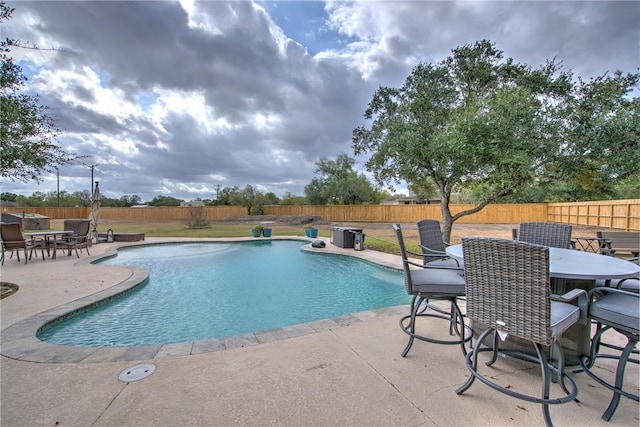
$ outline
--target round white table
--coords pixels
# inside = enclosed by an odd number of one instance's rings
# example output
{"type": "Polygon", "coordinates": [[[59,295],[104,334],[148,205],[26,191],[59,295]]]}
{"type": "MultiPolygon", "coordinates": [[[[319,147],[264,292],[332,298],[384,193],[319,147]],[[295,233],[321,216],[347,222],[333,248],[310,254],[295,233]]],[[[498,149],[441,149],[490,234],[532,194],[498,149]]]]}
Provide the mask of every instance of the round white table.
{"type": "MultiPolygon", "coordinates": [[[[598,280],[618,279],[638,277],[640,273],[640,265],[632,262],[610,256],[602,255],[570,249],[564,249],[549,247],[549,272],[551,277],[561,279],[598,280]]],[[[463,261],[463,255],[462,244],[458,244],[446,247],[446,253],[451,257],[463,261]]]]}

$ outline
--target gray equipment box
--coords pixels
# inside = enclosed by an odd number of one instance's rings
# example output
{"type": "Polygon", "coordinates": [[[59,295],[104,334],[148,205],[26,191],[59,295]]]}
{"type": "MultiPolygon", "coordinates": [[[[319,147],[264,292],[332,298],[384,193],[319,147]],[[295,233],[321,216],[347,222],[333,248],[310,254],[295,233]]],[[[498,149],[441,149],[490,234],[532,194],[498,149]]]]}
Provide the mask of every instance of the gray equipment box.
{"type": "Polygon", "coordinates": [[[344,248],[354,248],[354,244],[355,238],[356,233],[362,233],[363,229],[359,228],[343,227],[333,227],[331,234],[331,243],[339,247],[344,248]]]}

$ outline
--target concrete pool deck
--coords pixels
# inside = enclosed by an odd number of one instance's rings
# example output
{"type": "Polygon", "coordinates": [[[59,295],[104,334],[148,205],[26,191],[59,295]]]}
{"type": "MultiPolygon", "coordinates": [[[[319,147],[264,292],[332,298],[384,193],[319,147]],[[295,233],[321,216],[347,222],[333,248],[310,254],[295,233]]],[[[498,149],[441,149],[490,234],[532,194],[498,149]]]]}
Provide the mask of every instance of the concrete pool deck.
{"type": "MultiPolygon", "coordinates": [[[[416,342],[406,359],[399,356],[407,341],[397,324],[407,306],[361,313],[267,332],[204,342],[131,348],[81,349],[45,344],[34,338],[32,332],[54,315],[91,300],[96,293],[112,292],[114,287],[139,280],[141,272],[122,267],[89,265],[89,261],[127,243],[102,243],[91,248],[91,257],[59,256],[57,260],[32,259],[27,265],[8,258],[2,268],[2,281],[19,284],[19,292],[0,301],[1,339],[0,426],[65,425],[103,425],[107,426],[158,425],[382,425],[543,425],[540,406],[501,395],[478,382],[461,397],[454,390],[469,377],[459,347],[416,342]],[[154,363],[157,371],[141,381],[122,382],[117,378],[123,370],[141,363],[154,363]]],[[[573,375],[579,387],[579,401],[550,407],[555,425],[639,425],[639,403],[623,398],[611,422],[600,420],[612,394],[582,373],[573,375]]],[[[537,392],[539,374],[537,369],[501,359],[495,377],[519,390],[537,392]]],[[[369,251],[357,252],[327,244],[327,250],[365,257],[399,269],[400,257],[369,251]]],[[[638,370],[635,364],[627,368],[626,381],[631,389],[638,390],[638,370]]],[[[144,244],[187,240],[147,238],[144,244]]],[[[602,371],[614,371],[614,361],[602,363],[602,371]]]]}

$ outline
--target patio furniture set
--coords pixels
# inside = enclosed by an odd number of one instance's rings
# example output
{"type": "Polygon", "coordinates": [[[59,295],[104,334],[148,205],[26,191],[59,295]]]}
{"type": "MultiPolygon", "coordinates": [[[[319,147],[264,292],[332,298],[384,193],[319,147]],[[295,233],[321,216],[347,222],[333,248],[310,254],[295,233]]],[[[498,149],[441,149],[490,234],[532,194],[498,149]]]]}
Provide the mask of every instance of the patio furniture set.
{"type": "Polygon", "coordinates": [[[476,379],[495,390],[515,398],[541,404],[545,425],[552,425],[549,405],[567,403],[576,399],[578,388],[570,373],[584,373],[614,393],[602,417],[606,422],[612,418],[622,396],[638,402],[639,396],[623,389],[624,372],[628,362],[639,364],[637,345],[640,326],[640,266],[636,258],[629,260],[614,257],[612,250],[593,253],[572,249],[571,226],[552,223],[522,223],[513,234],[514,240],[483,237],[462,237],[462,244],[450,245],[442,240],[439,221],[424,220],[417,223],[420,239],[420,253],[407,250],[399,223],[393,225],[398,240],[404,268],[406,291],[413,296],[409,314],[400,318],[400,327],[410,338],[401,355],[406,357],[415,339],[437,344],[460,345],[462,352],[462,361],[471,373],[468,379],[455,393],[462,394],[470,388],[476,379]],[[499,355],[515,361],[538,365],[541,371],[542,389],[539,395],[524,394],[497,382],[490,369],[498,360],[499,355]],[[433,332],[427,335],[416,332],[417,320],[422,317],[447,321],[449,339],[442,339],[433,332]],[[607,381],[598,376],[593,365],[604,358],[618,360],[614,381],[607,381]],[[611,329],[625,336],[628,343],[623,347],[608,344],[602,337],[611,329]],[[556,383],[561,387],[552,396],[550,383],[556,383]],[[489,354],[482,359],[487,367],[481,368],[480,358],[483,352],[489,354]],[[447,301],[447,309],[435,301],[447,301]],[[463,301],[466,307],[465,314],[460,307],[463,301]]]}
{"type": "Polygon", "coordinates": [[[7,251],[11,259],[15,253],[17,259],[20,263],[20,252],[23,252],[25,265],[32,257],[34,252],[40,251],[43,261],[45,258],[45,252],[53,259],[57,259],[57,252],[59,249],[65,251],[70,257],[75,250],[77,258],[82,250],[86,250],[88,255],[90,242],[89,238],[90,220],[76,219],[68,219],[64,221],[64,231],[42,231],[26,233],[23,236],[22,228],[20,223],[0,223],[0,232],[2,252],[2,264],[3,266],[7,251]]]}

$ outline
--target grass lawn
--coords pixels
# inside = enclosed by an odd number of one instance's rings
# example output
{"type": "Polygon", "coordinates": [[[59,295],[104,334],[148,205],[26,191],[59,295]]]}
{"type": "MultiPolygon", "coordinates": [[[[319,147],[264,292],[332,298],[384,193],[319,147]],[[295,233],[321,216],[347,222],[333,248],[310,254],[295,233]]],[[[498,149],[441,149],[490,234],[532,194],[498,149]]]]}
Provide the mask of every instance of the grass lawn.
{"type": "MultiPolygon", "coordinates": [[[[105,233],[110,228],[116,233],[145,233],[145,237],[183,237],[196,238],[251,237],[251,227],[260,223],[260,216],[256,216],[255,220],[239,222],[211,222],[207,228],[189,229],[183,221],[159,221],[155,222],[133,221],[101,221],[98,226],[99,233],[105,233]]],[[[317,225],[320,237],[330,238],[331,230],[334,226],[350,226],[362,228],[365,234],[365,246],[369,249],[390,253],[399,254],[397,241],[390,223],[328,223],[317,225]]],[[[490,236],[511,239],[511,229],[518,226],[514,224],[476,224],[454,223],[451,239],[451,244],[460,243],[462,236],[490,236]]],[[[304,236],[304,227],[298,224],[294,225],[281,222],[263,224],[272,228],[272,236],[304,236]]],[[[419,239],[415,222],[411,224],[402,224],[405,241],[409,250],[419,251],[418,243],[419,239]]],[[[590,227],[574,226],[573,231],[573,236],[580,237],[596,237],[596,228],[590,227]]],[[[51,220],[51,230],[63,230],[63,220],[51,220]]]]}

